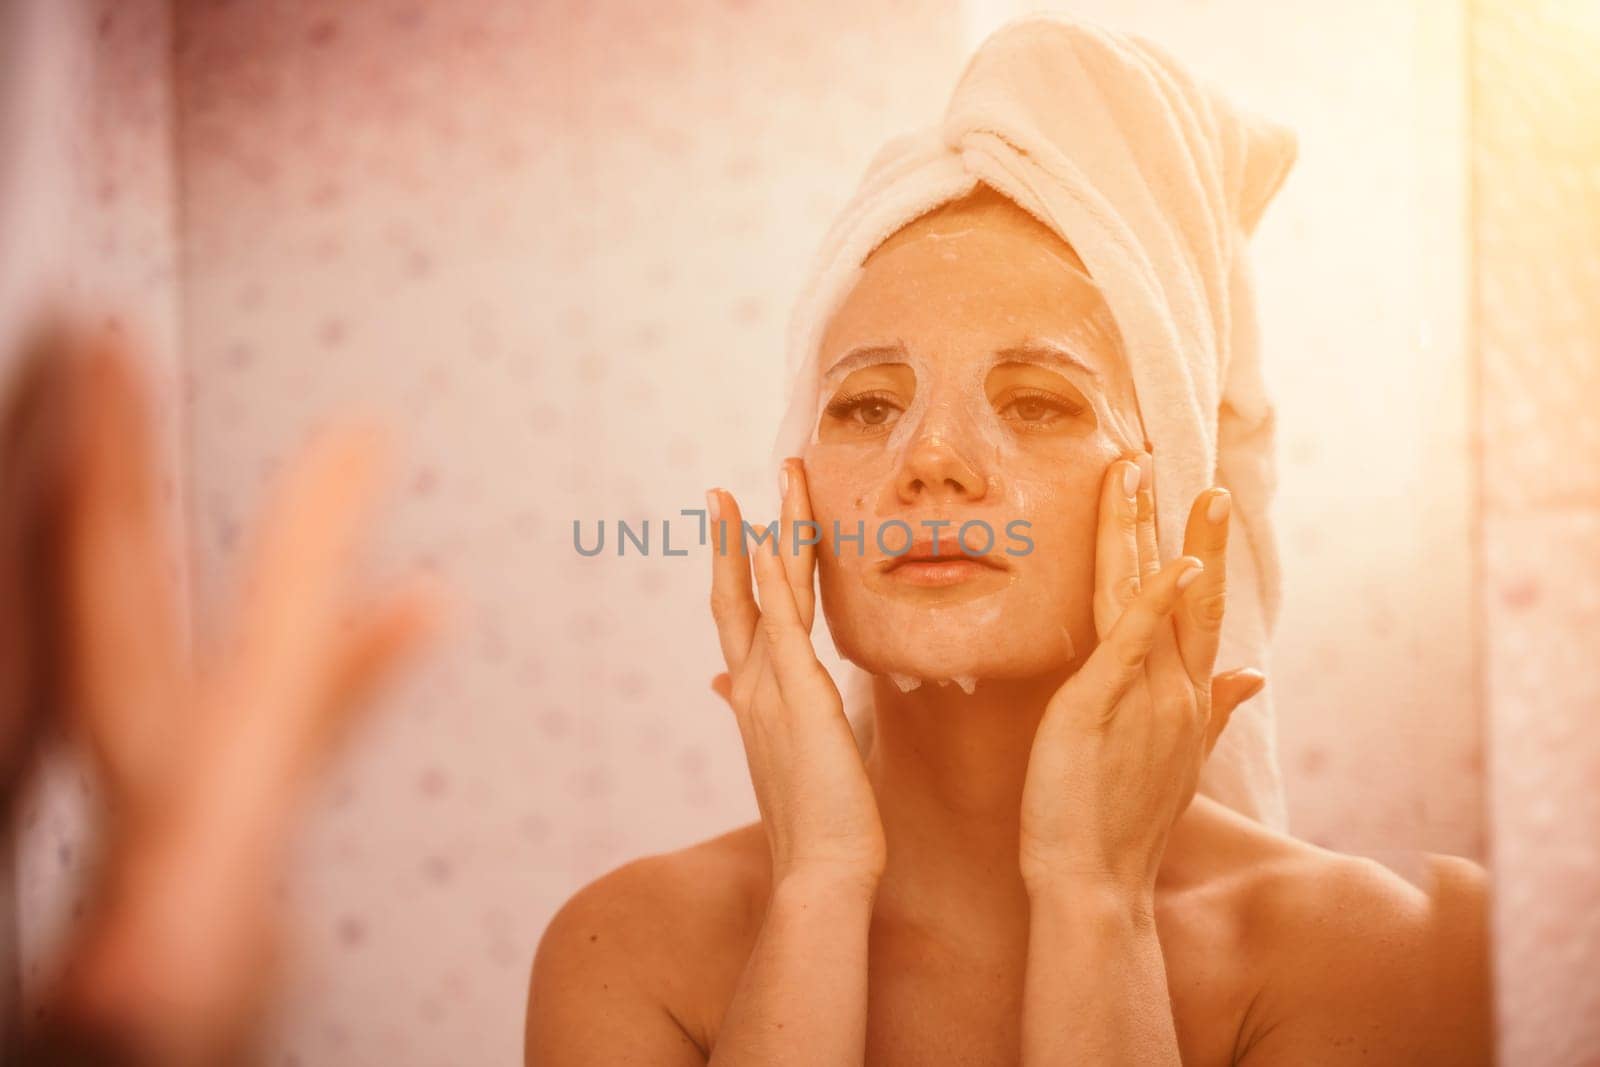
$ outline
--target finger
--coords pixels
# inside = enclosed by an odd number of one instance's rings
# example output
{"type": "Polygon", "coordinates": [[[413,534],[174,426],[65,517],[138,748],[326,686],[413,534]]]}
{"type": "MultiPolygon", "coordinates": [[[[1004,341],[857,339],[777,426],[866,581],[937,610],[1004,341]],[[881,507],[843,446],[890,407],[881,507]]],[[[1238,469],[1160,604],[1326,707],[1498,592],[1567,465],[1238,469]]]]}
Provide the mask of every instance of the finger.
{"type": "Polygon", "coordinates": [[[753,554],[757,581],[761,602],[761,623],[774,674],[786,703],[803,707],[809,707],[820,666],[809,636],[802,627],[794,597],[779,559],[758,548],[753,554]]]}
{"type": "MultiPolygon", "coordinates": [[[[1147,672],[1155,691],[1163,696],[1180,688],[1183,700],[1168,704],[1163,700],[1160,706],[1194,706],[1204,710],[1204,702],[1194,700],[1194,683],[1187,675],[1177,644],[1173,618],[1167,618],[1158,628],[1156,637],[1147,657],[1147,672]]],[[[1136,520],[1140,578],[1141,583],[1147,582],[1162,569],[1157,528],[1155,473],[1153,456],[1147,449],[1139,454],[1140,479],[1136,493],[1136,520]]]]}
{"type": "Polygon", "coordinates": [[[377,472],[386,445],[377,428],[349,426],[319,436],[296,457],[277,488],[261,522],[231,631],[238,636],[229,654],[237,682],[250,687],[249,698],[279,705],[273,712],[313,713],[325,692],[326,676],[336,648],[334,630],[338,617],[344,575],[375,493],[377,472]]]}
{"type": "Polygon", "coordinates": [[[1230,493],[1221,487],[1213,487],[1197,496],[1188,518],[1185,536],[1185,554],[1201,559],[1206,570],[1185,592],[1173,621],[1179,652],[1192,683],[1197,687],[1207,684],[1211,677],[1219,644],[1226,602],[1226,556],[1230,523],[1230,493]]]}
{"type": "Polygon", "coordinates": [[[1139,593],[1140,580],[1136,493],[1140,466],[1129,457],[1110,464],[1102,483],[1095,560],[1095,590],[1093,602],[1097,635],[1103,641],[1122,613],[1139,593]]]}
{"type": "Polygon", "coordinates": [[[725,671],[713,677],[711,684],[711,689],[732,707],[732,682],[731,675],[725,671]]]}
{"type": "Polygon", "coordinates": [[[51,720],[66,713],[71,700],[65,699],[67,635],[64,631],[67,591],[63,588],[66,496],[78,464],[70,433],[74,404],[73,371],[77,361],[71,358],[65,325],[49,311],[30,328],[13,360],[0,419],[0,721],[6,729],[0,751],[8,789],[14,798],[25,769],[34,765],[36,746],[51,720]]]}
{"type": "Polygon", "coordinates": [[[340,745],[350,724],[371,705],[374,692],[441,629],[448,605],[443,591],[433,579],[420,575],[393,593],[354,624],[335,659],[320,729],[315,737],[316,757],[340,745]]]}
{"type": "Polygon", "coordinates": [[[1247,668],[1222,673],[1213,678],[1211,692],[1211,720],[1208,726],[1205,751],[1208,757],[1238,706],[1258,694],[1265,685],[1265,676],[1258,670],[1247,668]]]}
{"type": "Polygon", "coordinates": [[[1161,565],[1156,519],[1153,457],[1147,450],[1138,455],[1141,477],[1136,494],[1137,514],[1137,534],[1141,579],[1152,576],[1161,570],[1161,565]]]}
{"type": "Polygon", "coordinates": [[[177,627],[176,593],[169,567],[170,542],[156,483],[156,451],[148,401],[131,357],[119,339],[104,335],[87,341],[87,357],[75,378],[74,420],[79,428],[79,470],[74,471],[67,573],[72,631],[69,648],[84,722],[104,770],[120,780],[116,787],[150,783],[163,753],[169,751],[184,727],[180,694],[183,659],[177,627]]]}
{"type": "Polygon", "coordinates": [[[788,457],[780,469],[780,490],[781,508],[780,531],[783,538],[781,552],[802,626],[809,633],[812,627],[814,615],[815,540],[818,534],[811,511],[808,485],[802,461],[796,457],[788,457]]]}
{"type": "Polygon", "coordinates": [[[772,683],[770,664],[771,654],[769,642],[762,628],[758,622],[749,652],[737,673],[733,673],[730,687],[731,703],[736,713],[751,707],[757,691],[764,683],[772,683]]]}
{"type": "Polygon", "coordinates": [[[1182,584],[1192,581],[1202,564],[1192,557],[1184,556],[1172,561],[1144,586],[1139,595],[1123,613],[1105,641],[1101,642],[1079,673],[1108,707],[1114,705],[1146,667],[1147,659],[1165,631],[1170,633],[1170,615],[1180,599],[1182,584]]]}
{"type": "Polygon", "coordinates": [[[348,625],[342,640],[327,659],[321,694],[307,706],[308,719],[298,731],[292,725],[292,717],[255,716],[255,721],[239,723],[241,733],[266,754],[266,764],[275,768],[270,779],[264,774],[258,785],[285,780],[277,775],[287,772],[289,781],[304,781],[318,770],[344,744],[355,726],[372,709],[376,691],[441,628],[448,605],[441,588],[430,578],[418,576],[348,625]]]}
{"type": "Polygon", "coordinates": [[[732,494],[714,487],[707,492],[708,515],[712,554],[712,578],[710,605],[724,660],[730,671],[737,674],[749,653],[760,614],[754,598],[749,561],[743,536],[742,514],[732,494]]]}

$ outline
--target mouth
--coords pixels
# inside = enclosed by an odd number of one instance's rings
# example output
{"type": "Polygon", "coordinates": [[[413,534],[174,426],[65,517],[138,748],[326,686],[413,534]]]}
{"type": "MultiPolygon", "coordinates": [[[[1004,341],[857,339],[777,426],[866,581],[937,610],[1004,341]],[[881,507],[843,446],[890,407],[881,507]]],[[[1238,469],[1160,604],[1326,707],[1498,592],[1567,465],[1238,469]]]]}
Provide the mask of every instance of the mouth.
{"type": "Polygon", "coordinates": [[[955,537],[940,537],[940,544],[936,551],[931,539],[915,541],[908,551],[880,563],[881,572],[895,581],[922,586],[942,586],[953,585],[1006,571],[1008,567],[991,553],[969,554],[949,545],[955,537]]]}

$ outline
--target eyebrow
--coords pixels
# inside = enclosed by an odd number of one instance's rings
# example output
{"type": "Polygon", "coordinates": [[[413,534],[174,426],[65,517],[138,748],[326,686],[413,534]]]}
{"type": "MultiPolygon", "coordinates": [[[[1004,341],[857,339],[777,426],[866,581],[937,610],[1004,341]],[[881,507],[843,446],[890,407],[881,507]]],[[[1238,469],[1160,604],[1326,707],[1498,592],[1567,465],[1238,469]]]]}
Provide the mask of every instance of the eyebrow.
{"type": "MultiPolygon", "coordinates": [[[[1043,338],[1033,338],[1019,344],[1005,347],[996,352],[996,362],[1028,362],[1066,365],[1086,374],[1097,383],[1104,383],[1104,377],[1080,356],[1061,343],[1043,338]]],[[[888,344],[867,344],[854,347],[828,367],[825,376],[853,370],[859,367],[894,360],[906,360],[908,354],[903,342],[897,340],[888,344]]]]}
{"type": "Polygon", "coordinates": [[[1097,383],[1104,383],[1103,376],[1079,355],[1066,346],[1048,339],[1031,339],[1021,344],[998,350],[999,362],[1009,361],[1020,362],[1039,362],[1063,364],[1084,373],[1097,383]]]}
{"type": "Polygon", "coordinates": [[[910,357],[902,340],[897,340],[889,344],[868,344],[855,347],[830,365],[824,373],[824,377],[855,370],[859,367],[894,360],[904,361],[910,357]]]}

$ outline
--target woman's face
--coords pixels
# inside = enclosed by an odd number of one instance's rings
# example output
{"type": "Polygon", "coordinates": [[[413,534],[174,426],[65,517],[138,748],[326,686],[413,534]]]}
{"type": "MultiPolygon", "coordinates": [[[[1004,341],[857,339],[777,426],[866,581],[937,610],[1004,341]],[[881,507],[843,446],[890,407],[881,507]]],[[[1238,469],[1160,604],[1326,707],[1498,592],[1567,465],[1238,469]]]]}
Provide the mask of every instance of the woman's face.
{"type": "Polygon", "coordinates": [[[840,654],[873,673],[940,679],[1031,677],[1067,666],[1093,648],[1093,565],[1100,485],[1109,463],[1140,448],[1144,439],[1130,377],[1108,309],[1071,248],[1020,208],[983,185],[976,194],[906,225],[867,258],[860,278],[826,329],[819,352],[820,417],[804,458],[819,533],[818,568],[823,609],[840,654]],[[934,538],[945,563],[906,563],[905,545],[934,538]]]}

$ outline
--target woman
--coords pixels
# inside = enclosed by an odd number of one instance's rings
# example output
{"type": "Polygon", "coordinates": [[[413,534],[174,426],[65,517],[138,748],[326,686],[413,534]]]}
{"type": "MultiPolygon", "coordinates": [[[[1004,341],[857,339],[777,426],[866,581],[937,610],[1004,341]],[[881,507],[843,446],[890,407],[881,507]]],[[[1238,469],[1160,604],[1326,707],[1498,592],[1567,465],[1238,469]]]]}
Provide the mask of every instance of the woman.
{"type": "Polygon", "coordinates": [[[1079,251],[994,186],[982,183],[875,242],[816,343],[817,416],[803,449],[783,465],[780,551],[743,552],[742,513],[729,493],[713,490],[707,508],[731,533],[728,553],[713,553],[712,607],[728,671],[714,685],[737,714],[762,819],[691,848],[632,862],[579,891],[548,926],[533,967],[525,1044],[531,1064],[1193,1064],[1488,1063],[1482,873],[1465,861],[1437,858],[1431,895],[1372,864],[1292,840],[1196,791],[1202,765],[1235,707],[1262,687],[1259,672],[1213,673],[1227,603],[1232,494],[1216,484],[1183,501],[1182,554],[1160,551],[1154,469],[1141,442],[1156,439],[1119,324],[1079,251]],[[836,687],[811,649],[815,576],[836,645],[871,676],[874,732],[863,761],[836,687]]]}

